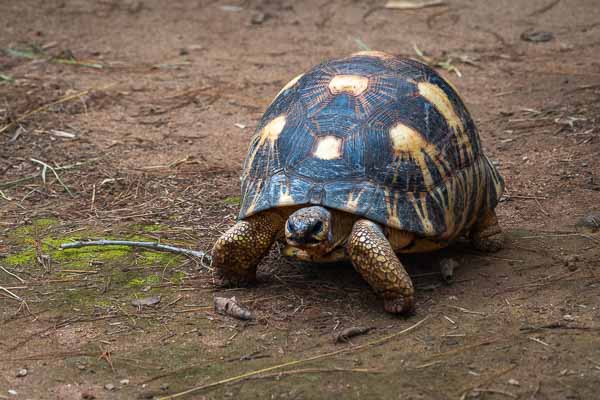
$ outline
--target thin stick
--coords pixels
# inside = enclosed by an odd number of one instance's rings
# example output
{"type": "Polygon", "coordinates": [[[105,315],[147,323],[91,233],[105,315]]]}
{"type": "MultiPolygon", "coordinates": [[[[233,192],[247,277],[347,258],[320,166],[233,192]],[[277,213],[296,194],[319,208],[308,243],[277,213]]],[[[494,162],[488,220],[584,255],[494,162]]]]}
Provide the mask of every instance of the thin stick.
{"type": "Polygon", "coordinates": [[[359,346],[346,348],[336,351],[318,355],[281,364],[276,365],[258,370],[252,371],[239,375],[208,384],[189,389],[188,390],[160,398],[160,400],[168,400],[177,398],[206,389],[216,387],[225,384],[242,380],[268,372],[294,365],[305,363],[330,357],[340,354],[365,349],[385,342],[409,332],[415,329],[429,319],[428,316],[415,324],[399,332],[359,346]]]}
{"type": "Polygon", "coordinates": [[[483,312],[473,311],[462,307],[451,305],[447,305],[447,307],[453,308],[458,310],[464,313],[471,314],[481,315],[485,316],[487,314],[483,312]]]}
{"type": "Polygon", "coordinates": [[[518,396],[512,393],[495,389],[487,389],[478,388],[471,390],[474,392],[489,393],[500,394],[505,396],[508,397],[516,399],[518,398],[518,396]]]}
{"type": "Polygon", "coordinates": [[[22,302],[24,302],[24,300],[20,297],[9,290],[2,286],[0,286],[0,290],[1,290],[8,294],[12,299],[22,302]]]}
{"type": "Polygon", "coordinates": [[[44,111],[55,105],[56,105],[75,99],[79,98],[86,95],[94,90],[105,90],[117,84],[113,83],[96,89],[92,88],[70,95],[62,97],[55,101],[46,104],[28,112],[22,115],[0,129],[0,134],[20,123],[27,118],[42,111],[44,111]]]}
{"type": "Polygon", "coordinates": [[[168,245],[164,245],[157,242],[142,242],[132,241],[110,240],[99,240],[97,241],[78,241],[71,243],[64,243],[59,247],[62,249],[68,249],[79,248],[89,246],[125,246],[147,248],[161,251],[165,251],[177,254],[181,254],[193,256],[199,258],[205,268],[210,269],[211,256],[206,253],[207,252],[186,249],[168,245]],[[203,262],[206,260],[208,265],[203,262]]]}
{"type": "Polygon", "coordinates": [[[582,237],[600,244],[600,240],[599,240],[588,235],[583,234],[579,233],[563,233],[561,234],[547,234],[532,236],[525,236],[520,238],[523,239],[530,239],[548,237],[560,237],[573,236],[577,236],[582,237]]]}
{"type": "Polygon", "coordinates": [[[93,184],[93,189],[91,201],[90,207],[90,211],[92,211],[94,210],[96,194],[96,186],[97,185],[93,184]]]}
{"type": "Polygon", "coordinates": [[[540,199],[544,200],[548,198],[546,197],[540,196],[522,195],[513,195],[511,194],[506,196],[509,198],[524,199],[535,199],[539,200],[540,199]]]}
{"type": "Polygon", "coordinates": [[[537,204],[540,209],[545,216],[550,216],[550,215],[543,207],[540,202],[536,197],[534,200],[537,204]]]}
{"type": "Polygon", "coordinates": [[[25,281],[21,278],[13,273],[12,273],[4,268],[3,266],[0,266],[1,271],[2,270],[11,276],[12,276],[18,280],[22,283],[25,283],[25,281]]]}
{"type": "Polygon", "coordinates": [[[348,369],[342,368],[306,368],[302,369],[283,371],[273,373],[251,377],[245,379],[260,379],[277,378],[283,376],[311,373],[319,373],[342,372],[365,373],[381,373],[382,371],[373,369],[353,368],[348,369]]]}

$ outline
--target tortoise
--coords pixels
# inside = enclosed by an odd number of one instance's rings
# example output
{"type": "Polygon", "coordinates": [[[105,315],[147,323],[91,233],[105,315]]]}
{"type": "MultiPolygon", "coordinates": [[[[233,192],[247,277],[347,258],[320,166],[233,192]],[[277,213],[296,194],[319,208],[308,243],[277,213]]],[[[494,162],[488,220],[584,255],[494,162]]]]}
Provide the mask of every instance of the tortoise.
{"type": "Polygon", "coordinates": [[[494,210],[504,189],[503,179],[482,150],[478,131],[469,113],[454,87],[430,67],[418,61],[369,50],[325,62],[296,77],[283,87],[264,114],[251,141],[241,177],[242,199],[238,222],[219,238],[213,248],[213,267],[223,283],[237,286],[255,281],[257,265],[277,239],[285,242],[282,255],[303,261],[316,262],[335,262],[348,259],[383,301],[385,310],[391,313],[411,313],[414,308],[414,290],[411,280],[396,253],[433,252],[465,236],[478,250],[497,251],[502,247],[503,236],[494,210]]]}

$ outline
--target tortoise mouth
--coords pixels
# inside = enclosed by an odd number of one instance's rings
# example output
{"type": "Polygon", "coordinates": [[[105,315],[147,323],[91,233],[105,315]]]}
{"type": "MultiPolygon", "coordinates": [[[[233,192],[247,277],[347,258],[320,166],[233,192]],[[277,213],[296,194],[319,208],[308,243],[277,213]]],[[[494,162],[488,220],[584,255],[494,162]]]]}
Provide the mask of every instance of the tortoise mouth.
{"type": "Polygon", "coordinates": [[[287,244],[290,246],[299,248],[304,249],[311,249],[317,248],[323,246],[325,242],[322,240],[320,240],[312,237],[307,239],[303,239],[302,241],[297,241],[293,239],[289,238],[286,239],[287,244]]]}
{"type": "Polygon", "coordinates": [[[337,262],[345,259],[344,249],[338,247],[321,249],[317,249],[316,246],[310,247],[303,246],[303,247],[293,245],[288,242],[282,250],[282,255],[287,258],[308,262],[337,262]]]}

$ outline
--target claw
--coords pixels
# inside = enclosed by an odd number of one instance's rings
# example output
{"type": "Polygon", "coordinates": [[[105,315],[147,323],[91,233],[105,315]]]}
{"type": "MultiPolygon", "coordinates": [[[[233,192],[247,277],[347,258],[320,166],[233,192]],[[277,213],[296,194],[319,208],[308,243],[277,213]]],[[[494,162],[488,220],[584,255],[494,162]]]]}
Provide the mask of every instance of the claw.
{"type": "Polygon", "coordinates": [[[412,296],[403,297],[390,299],[384,299],[384,307],[385,311],[390,313],[397,314],[411,315],[414,311],[414,300],[412,296]]]}
{"type": "Polygon", "coordinates": [[[249,274],[246,276],[237,275],[229,274],[231,275],[226,275],[222,273],[218,273],[216,277],[215,283],[219,286],[225,288],[246,287],[251,286],[257,282],[257,280],[254,274],[249,274]]]}

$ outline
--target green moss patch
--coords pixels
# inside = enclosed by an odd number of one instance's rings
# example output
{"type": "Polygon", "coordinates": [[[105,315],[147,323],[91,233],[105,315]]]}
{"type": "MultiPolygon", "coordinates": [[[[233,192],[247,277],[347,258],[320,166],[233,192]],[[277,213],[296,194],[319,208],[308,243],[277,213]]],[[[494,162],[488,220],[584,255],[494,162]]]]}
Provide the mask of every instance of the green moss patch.
{"type": "MultiPolygon", "coordinates": [[[[40,219],[12,231],[9,235],[8,243],[12,246],[13,251],[3,261],[3,265],[16,271],[27,271],[33,276],[44,280],[59,281],[64,280],[64,288],[56,292],[61,295],[50,295],[49,299],[55,306],[108,308],[116,305],[121,301],[128,301],[138,290],[130,290],[152,287],[165,282],[180,283],[185,279],[185,273],[171,269],[185,261],[185,256],[128,246],[94,246],[61,250],[61,244],[88,239],[104,239],[139,241],[155,241],[152,237],[145,236],[143,232],[151,232],[166,229],[161,225],[153,224],[148,226],[138,225],[133,227],[127,226],[129,233],[119,233],[117,238],[102,232],[90,230],[79,230],[73,233],[60,233],[67,228],[56,219],[40,219]],[[42,255],[50,258],[50,268],[44,268],[39,264],[38,257],[42,255]]],[[[151,292],[156,293],[161,288],[153,288],[151,292]]]]}

